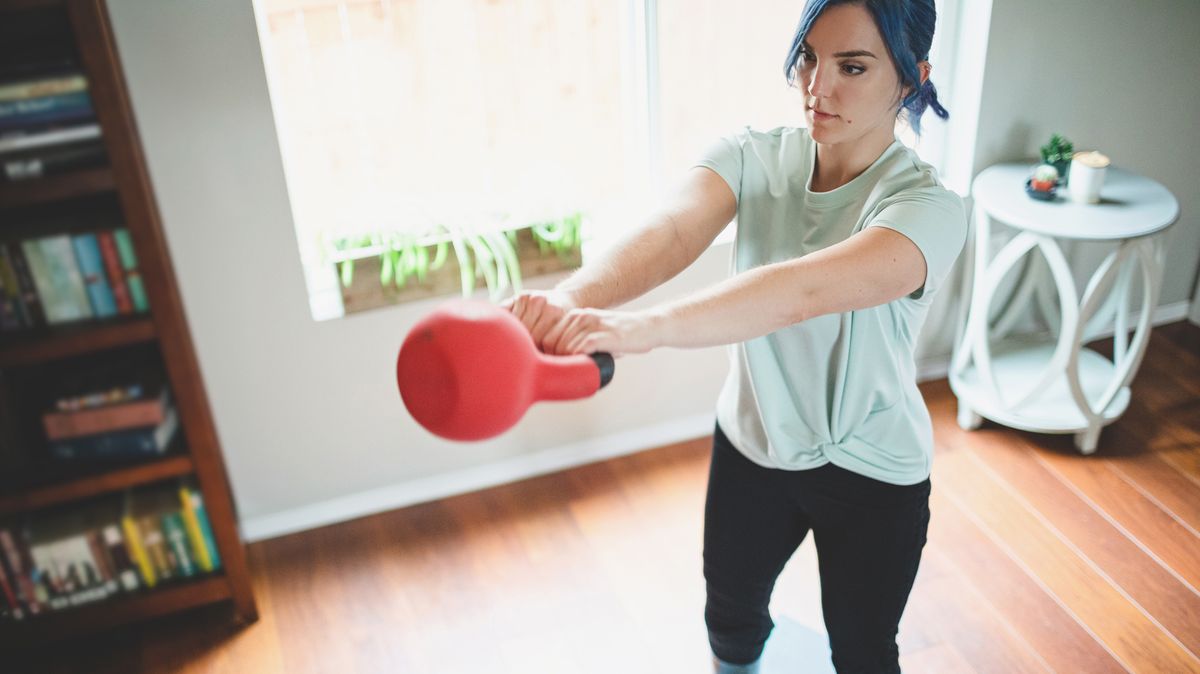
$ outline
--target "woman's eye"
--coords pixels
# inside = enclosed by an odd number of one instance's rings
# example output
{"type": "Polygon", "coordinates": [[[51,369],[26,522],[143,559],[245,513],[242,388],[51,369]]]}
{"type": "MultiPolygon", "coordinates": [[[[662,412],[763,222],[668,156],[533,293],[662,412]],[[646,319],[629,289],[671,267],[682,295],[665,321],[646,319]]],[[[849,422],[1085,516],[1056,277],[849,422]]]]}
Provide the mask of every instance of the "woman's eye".
{"type": "Polygon", "coordinates": [[[854,75],[859,75],[866,70],[860,66],[848,65],[843,68],[847,74],[854,75]]]}

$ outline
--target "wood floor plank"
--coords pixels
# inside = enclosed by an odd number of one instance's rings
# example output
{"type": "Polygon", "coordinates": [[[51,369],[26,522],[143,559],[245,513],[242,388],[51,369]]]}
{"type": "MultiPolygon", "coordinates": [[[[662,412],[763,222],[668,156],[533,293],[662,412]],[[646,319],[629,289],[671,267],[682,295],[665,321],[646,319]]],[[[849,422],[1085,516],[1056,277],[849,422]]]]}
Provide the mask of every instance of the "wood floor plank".
{"type": "MultiPolygon", "coordinates": [[[[1044,661],[988,604],[972,585],[960,576],[948,575],[925,582],[911,594],[905,613],[912,623],[922,624],[943,643],[953,644],[955,651],[970,665],[971,670],[984,674],[1042,673],[1051,671],[1044,661]]],[[[925,554],[936,558],[940,553],[934,549],[925,554]]]]}
{"type": "Polygon", "coordinates": [[[996,611],[1055,672],[1079,671],[1097,674],[1115,674],[1126,671],[1111,652],[1049,593],[1039,583],[1036,577],[1015,561],[943,494],[940,486],[936,486],[932,498],[931,544],[941,551],[953,570],[979,591],[992,610],[996,611]]]}
{"type": "Polygon", "coordinates": [[[976,672],[951,645],[945,644],[934,646],[907,654],[901,657],[900,662],[903,671],[927,674],[975,674],[976,672]]]}
{"type": "Polygon", "coordinates": [[[975,442],[968,451],[970,455],[999,477],[1010,492],[1016,493],[1043,518],[1048,521],[1073,545],[1077,548],[1194,655],[1200,652],[1200,597],[1195,588],[1185,583],[1140,546],[1140,541],[1131,539],[1067,486],[1040,461],[1038,451],[1022,442],[1019,437],[1010,436],[1005,442],[975,442]]]}
{"type": "Polygon", "coordinates": [[[1200,589],[1200,540],[1195,533],[1142,494],[1101,461],[1091,461],[1067,454],[1068,448],[1061,445],[1054,451],[1045,451],[1038,454],[1040,460],[1140,542],[1193,588],[1200,589]]]}
{"type": "Polygon", "coordinates": [[[944,492],[962,509],[972,514],[999,541],[1040,579],[1043,584],[1071,611],[1083,621],[1125,665],[1138,672],[1174,673],[1200,670],[1200,663],[1156,624],[1132,604],[1082,557],[1040,519],[1009,493],[966,454],[959,452],[941,454],[938,467],[944,492]]]}

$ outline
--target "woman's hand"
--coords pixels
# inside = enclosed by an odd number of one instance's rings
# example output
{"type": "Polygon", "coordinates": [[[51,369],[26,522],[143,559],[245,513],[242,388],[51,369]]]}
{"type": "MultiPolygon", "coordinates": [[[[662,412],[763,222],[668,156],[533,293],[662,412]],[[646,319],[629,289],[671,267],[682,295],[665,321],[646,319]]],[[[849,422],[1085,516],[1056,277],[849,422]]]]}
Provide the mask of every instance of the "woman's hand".
{"type": "Polygon", "coordinates": [[[593,309],[573,309],[566,313],[565,317],[546,334],[544,340],[544,353],[561,355],[606,352],[616,356],[644,353],[660,345],[660,320],[656,313],[644,312],[630,312],[593,309]]]}
{"type": "Polygon", "coordinates": [[[577,307],[573,298],[565,292],[554,290],[545,291],[532,290],[523,292],[502,302],[500,306],[514,314],[525,326],[530,333],[536,346],[545,352],[550,353],[544,346],[544,339],[549,331],[557,325],[569,311],[577,307]]]}

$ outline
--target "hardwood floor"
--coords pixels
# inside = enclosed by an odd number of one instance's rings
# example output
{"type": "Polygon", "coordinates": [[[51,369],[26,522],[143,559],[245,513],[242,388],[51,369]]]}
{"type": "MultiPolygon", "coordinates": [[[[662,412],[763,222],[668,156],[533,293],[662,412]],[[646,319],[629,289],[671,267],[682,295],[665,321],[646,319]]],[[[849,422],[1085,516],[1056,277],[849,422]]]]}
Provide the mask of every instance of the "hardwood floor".
{"type": "MultiPolygon", "coordinates": [[[[226,611],[209,609],[43,651],[32,672],[273,672],[556,673],[700,673],[708,671],[700,564],[701,518],[710,440],[705,438],[531,480],[250,545],[249,556],[262,620],[236,633],[225,626],[226,611]]],[[[936,452],[929,542],[899,636],[903,664],[909,672],[1200,672],[1200,328],[1182,322],[1156,329],[1127,414],[1103,433],[1097,455],[1080,457],[1068,438],[1018,432],[991,424],[967,433],[955,425],[955,400],[944,380],[922,386],[935,423],[936,452]]],[[[781,576],[772,609],[777,618],[811,631],[821,631],[815,555],[808,540],[781,576]]]]}

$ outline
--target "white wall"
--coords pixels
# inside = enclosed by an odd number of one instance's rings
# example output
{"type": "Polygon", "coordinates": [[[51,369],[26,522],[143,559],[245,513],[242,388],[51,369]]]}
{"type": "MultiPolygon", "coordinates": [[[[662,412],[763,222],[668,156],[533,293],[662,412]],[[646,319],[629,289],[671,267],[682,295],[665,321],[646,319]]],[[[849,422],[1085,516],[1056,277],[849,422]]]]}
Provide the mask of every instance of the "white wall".
{"type": "MultiPolygon", "coordinates": [[[[463,446],[438,441],[412,424],[400,403],[393,380],[394,355],[405,332],[433,303],[414,304],[316,324],[310,317],[250,0],[153,2],[110,0],[118,42],[152,179],[245,531],[251,539],[326,522],[517,475],[699,435],[710,429],[713,403],[727,367],[723,350],[669,351],[621,360],[612,386],[589,401],[536,406],[515,430],[491,442],[463,446]]],[[[1200,33],[1200,4],[1187,0],[1129,3],[1112,0],[1005,0],[995,5],[974,167],[1034,154],[1040,138],[1061,129],[1083,146],[1103,148],[1121,164],[1157,176],[1179,195],[1185,218],[1175,229],[1163,302],[1186,300],[1191,293],[1200,241],[1193,212],[1200,157],[1191,125],[1200,95],[1193,73],[1197,50],[1189,37],[1200,33]],[[1067,84],[1046,75],[1039,53],[1078,75],[1067,84]]],[[[673,296],[724,277],[728,248],[719,247],[653,297],[673,296]]]]}

